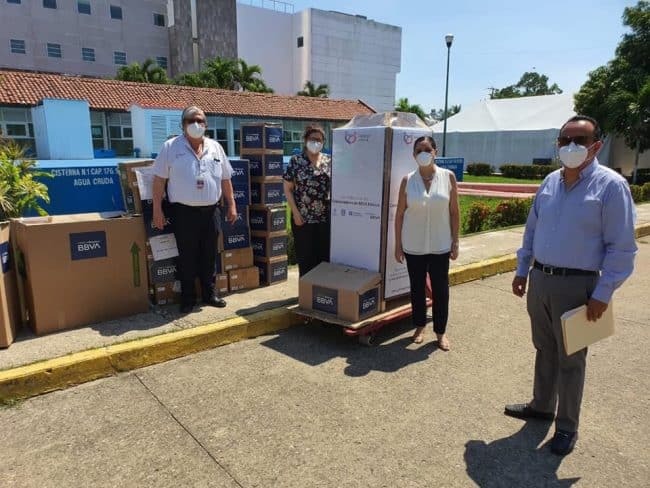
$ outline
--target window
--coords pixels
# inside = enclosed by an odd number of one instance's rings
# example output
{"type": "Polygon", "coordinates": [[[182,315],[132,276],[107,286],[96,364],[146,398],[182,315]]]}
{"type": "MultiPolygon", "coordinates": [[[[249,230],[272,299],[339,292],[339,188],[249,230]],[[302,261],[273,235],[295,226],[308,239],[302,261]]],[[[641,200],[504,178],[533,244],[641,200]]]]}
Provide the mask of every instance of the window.
{"type": "Polygon", "coordinates": [[[297,38],[297,46],[298,48],[302,48],[304,45],[304,38],[305,37],[301,36],[297,38]]]}
{"type": "Polygon", "coordinates": [[[94,48],[82,48],[82,60],[84,61],[91,62],[95,62],[95,52],[94,48]]]}
{"type": "Polygon", "coordinates": [[[153,13],[153,21],[155,26],[165,27],[166,22],[165,21],[165,15],[157,13],[153,13]]]}
{"type": "Polygon", "coordinates": [[[62,58],[61,44],[51,43],[47,43],[47,56],[49,57],[58,58],[62,58]]]}
{"type": "Polygon", "coordinates": [[[110,15],[112,19],[122,20],[123,19],[122,12],[122,8],[119,6],[110,5],[110,15]]]}
{"type": "Polygon", "coordinates": [[[165,57],[156,57],[156,62],[158,65],[160,67],[166,70],[168,66],[167,58],[165,57]]]}
{"type": "Polygon", "coordinates": [[[114,64],[119,65],[127,65],[127,60],[126,53],[124,52],[115,51],[114,54],[114,64]]]}
{"type": "Polygon", "coordinates": [[[56,0],[43,0],[43,7],[45,8],[56,9],[57,7],[57,5],[56,0]]]}
{"type": "Polygon", "coordinates": [[[122,139],[131,139],[133,136],[131,127],[122,127],[122,139]]]}
{"type": "Polygon", "coordinates": [[[25,42],[26,41],[22,40],[11,39],[10,41],[11,53],[18,54],[26,54],[26,47],[25,42]]]}
{"type": "Polygon", "coordinates": [[[77,5],[78,11],[79,12],[77,13],[90,15],[91,13],[91,8],[90,1],[88,0],[78,0],[77,5]]]}
{"type": "Polygon", "coordinates": [[[15,136],[26,137],[27,135],[27,128],[25,124],[8,124],[6,125],[7,131],[7,135],[10,136],[15,136]]]}
{"type": "Polygon", "coordinates": [[[7,3],[12,4],[21,4],[21,0],[7,0],[7,3]]]}

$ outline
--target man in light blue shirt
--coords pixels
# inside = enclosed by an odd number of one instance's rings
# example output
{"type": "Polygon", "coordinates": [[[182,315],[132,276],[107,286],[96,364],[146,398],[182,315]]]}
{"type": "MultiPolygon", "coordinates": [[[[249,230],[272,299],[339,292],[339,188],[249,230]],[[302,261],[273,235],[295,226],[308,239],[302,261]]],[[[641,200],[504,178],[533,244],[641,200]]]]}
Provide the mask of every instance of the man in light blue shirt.
{"type": "Polygon", "coordinates": [[[524,419],[537,418],[547,420],[556,419],[556,431],[550,449],[559,456],[571,453],[576,441],[585,375],[587,348],[568,356],[565,351],[560,317],[565,312],[586,303],[588,320],[594,321],[600,318],[607,308],[614,292],[632,273],[636,251],[634,226],[636,214],[629,187],[625,179],[613,170],[599,165],[596,156],[603,144],[598,123],[590,117],[575,116],[565,123],[558,138],[559,155],[564,167],[548,175],[538,190],[526,224],[522,247],[517,253],[518,265],[512,287],[514,295],[521,297],[526,293],[527,275],[530,279],[527,302],[536,354],[533,400],[529,403],[505,406],[505,415],[524,419]]]}

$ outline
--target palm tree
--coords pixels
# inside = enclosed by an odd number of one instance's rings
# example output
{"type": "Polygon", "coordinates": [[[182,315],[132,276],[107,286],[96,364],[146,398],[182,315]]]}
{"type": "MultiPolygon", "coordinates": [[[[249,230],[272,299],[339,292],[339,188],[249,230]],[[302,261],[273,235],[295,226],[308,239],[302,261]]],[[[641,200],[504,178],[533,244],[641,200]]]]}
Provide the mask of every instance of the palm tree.
{"type": "Polygon", "coordinates": [[[411,105],[409,102],[408,98],[404,97],[399,99],[395,107],[395,111],[402,112],[407,112],[416,114],[420,119],[424,120],[426,116],[424,111],[421,106],[417,104],[411,105]]]}
{"type": "Polygon", "coordinates": [[[329,98],[329,86],[326,84],[320,84],[317,86],[310,81],[306,81],[303,90],[297,93],[298,96],[303,96],[323,98],[329,98]]]}
{"type": "Polygon", "coordinates": [[[120,68],[117,73],[116,79],[124,81],[129,81],[149,83],[164,84],[170,83],[166,72],[166,70],[157,65],[153,59],[147,58],[142,64],[135,62],[129,65],[120,68]]]}
{"type": "Polygon", "coordinates": [[[262,79],[256,78],[250,82],[246,83],[243,87],[244,91],[263,93],[274,93],[274,90],[268,86],[266,84],[262,79]]]}
{"type": "Polygon", "coordinates": [[[235,60],[218,57],[214,58],[214,59],[206,61],[204,71],[206,74],[202,77],[207,83],[208,87],[233,90],[237,89],[237,85],[239,76],[239,65],[235,60]]]}

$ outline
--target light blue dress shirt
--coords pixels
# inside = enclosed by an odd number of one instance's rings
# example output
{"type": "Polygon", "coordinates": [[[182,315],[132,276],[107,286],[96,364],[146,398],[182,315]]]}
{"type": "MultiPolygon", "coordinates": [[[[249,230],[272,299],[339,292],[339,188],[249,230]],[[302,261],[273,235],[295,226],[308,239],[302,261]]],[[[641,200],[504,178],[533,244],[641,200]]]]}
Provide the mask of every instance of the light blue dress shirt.
{"type": "Polygon", "coordinates": [[[539,187],[527,220],[522,246],[517,253],[518,261],[517,276],[526,277],[534,259],[542,264],[557,267],[597,271],[602,272],[592,298],[608,304],[614,292],[632,273],[636,251],[635,230],[636,211],[627,182],[622,176],[610,169],[600,165],[596,159],[580,172],[579,179],[567,190],[561,169],[548,175],[539,187]]]}

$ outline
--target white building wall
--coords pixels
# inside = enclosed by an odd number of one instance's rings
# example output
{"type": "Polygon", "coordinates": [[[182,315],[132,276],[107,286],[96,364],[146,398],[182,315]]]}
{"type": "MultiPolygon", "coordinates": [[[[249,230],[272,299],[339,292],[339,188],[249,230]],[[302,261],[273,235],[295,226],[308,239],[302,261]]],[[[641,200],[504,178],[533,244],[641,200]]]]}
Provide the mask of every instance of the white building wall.
{"type": "Polygon", "coordinates": [[[311,9],[311,51],[312,81],[317,84],[325,83],[329,85],[332,98],[361,99],[379,111],[392,110],[394,106],[396,78],[401,66],[401,28],[376,22],[360,17],[315,9],[311,9]]]}
{"type": "Polygon", "coordinates": [[[268,85],[272,87],[277,94],[287,95],[295,94],[294,87],[293,57],[295,48],[295,40],[293,36],[293,26],[294,20],[292,15],[268,9],[237,3],[237,36],[238,56],[249,64],[256,64],[262,67],[262,77],[268,85]]]}
{"type": "Polygon", "coordinates": [[[293,41],[292,48],[294,53],[293,60],[294,65],[293,76],[293,88],[292,93],[294,94],[303,89],[306,81],[311,80],[312,73],[311,56],[312,43],[311,30],[311,10],[304,10],[293,15],[293,41]],[[303,47],[297,48],[298,37],[303,37],[303,47]]]}

